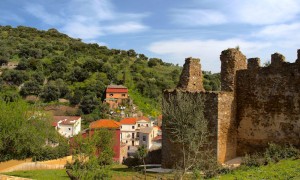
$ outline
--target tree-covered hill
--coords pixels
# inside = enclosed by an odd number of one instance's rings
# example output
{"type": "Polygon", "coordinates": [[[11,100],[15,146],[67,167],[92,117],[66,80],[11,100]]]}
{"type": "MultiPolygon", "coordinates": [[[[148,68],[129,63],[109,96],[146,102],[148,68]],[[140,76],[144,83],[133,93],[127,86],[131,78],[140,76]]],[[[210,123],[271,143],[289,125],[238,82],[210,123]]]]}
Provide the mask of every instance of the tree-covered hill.
{"type": "MultiPolygon", "coordinates": [[[[8,99],[12,99],[19,94],[24,97],[31,95],[37,95],[45,102],[55,101],[59,98],[64,98],[69,99],[72,105],[88,103],[90,108],[83,109],[83,113],[89,114],[95,109],[103,97],[106,86],[110,84],[122,84],[128,87],[131,96],[134,102],[146,114],[156,115],[160,112],[161,93],[163,89],[174,88],[178,81],[181,70],[179,66],[164,62],[160,59],[156,58],[149,58],[132,50],[109,49],[105,46],[84,43],[79,39],[70,38],[66,35],[59,32],[55,29],[51,29],[44,31],[33,28],[21,26],[14,28],[10,26],[0,26],[0,65],[9,62],[18,62],[16,69],[2,69],[2,74],[0,78],[0,91],[3,96],[8,99]]],[[[204,81],[206,90],[218,90],[220,86],[219,75],[217,74],[205,73],[205,79],[204,81]]]]}

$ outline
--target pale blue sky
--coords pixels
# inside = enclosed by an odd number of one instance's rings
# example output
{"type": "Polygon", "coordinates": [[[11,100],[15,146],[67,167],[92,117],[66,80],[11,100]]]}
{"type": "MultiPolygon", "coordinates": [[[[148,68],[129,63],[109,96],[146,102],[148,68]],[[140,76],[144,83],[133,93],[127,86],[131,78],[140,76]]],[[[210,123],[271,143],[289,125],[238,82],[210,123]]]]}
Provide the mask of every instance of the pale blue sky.
{"type": "Polygon", "coordinates": [[[149,57],[157,57],[169,62],[182,65],[185,58],[190,56],[200,58],[203,70],[219,72],[220,68],[219,56],[222,50],[232,47],[239,46],[241,50],[248,58],[255,57],[260,57],[263,62],[269,60],[272,53],[279,52],[286,56],[287,61],[294,62],[297,50],[300,46],[300,18],[300,0],[294,0],[184,0],[68,0],[1,0],[0,7],[0,25],[10,25],[14,27],[20,25],[29,26],[44,30],[54,28],[75,38],[80,38],[85,42],[93,42],[113,48],[126,50],[135,49],[137,53],[142,53],[149,57]]]}

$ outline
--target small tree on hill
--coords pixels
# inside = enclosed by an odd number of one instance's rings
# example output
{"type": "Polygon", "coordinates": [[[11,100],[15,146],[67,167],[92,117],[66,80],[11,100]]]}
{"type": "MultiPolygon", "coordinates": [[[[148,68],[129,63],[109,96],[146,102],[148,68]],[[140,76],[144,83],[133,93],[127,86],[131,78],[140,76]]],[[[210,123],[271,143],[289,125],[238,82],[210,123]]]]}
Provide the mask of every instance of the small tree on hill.
{"type": "Polygon", "coordinates": [[[147,148],[143,145],[141,146],[139,146],[137,152],[137,157],[141,160],[142,160],[144,166],[144,170],[145,180],[146,178],[146,166],[145,159],[148,153],[147,148]]]}
{"type": "Polygon", "coordinates": [[[179,91],[174,92],[176,93],[168,94],[163,100],[163,107],[164,128],[166,132],[164,134],[178,149],[179,154],[178,158],[177,167],[180,173],[180,179],[182,179],[186,172],[200,166],[204,167],[203,166],[207,155],[209,155],[209,139],[208,122],[204,116],[204,103],[205,99],[201,94],[197,93],[183,93],[179,91]]]}

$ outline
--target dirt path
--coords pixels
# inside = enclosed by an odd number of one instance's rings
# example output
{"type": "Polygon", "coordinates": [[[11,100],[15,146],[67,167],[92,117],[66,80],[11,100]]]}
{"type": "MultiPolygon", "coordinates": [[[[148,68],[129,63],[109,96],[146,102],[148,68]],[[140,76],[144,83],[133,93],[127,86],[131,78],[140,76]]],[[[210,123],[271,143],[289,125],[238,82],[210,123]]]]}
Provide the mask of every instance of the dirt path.
{"type": "MultiPolygon", "coordinates": [[[[6,169],[8,169],[15,166],[25,163],[31,162],[33,161],[29,158],[30,159],[20,160],[12,160],[0,163],[0,172],[6,169]]],[[[1,178],[0,180],[2,180],[1,178]]]]}
{"type": "Polygon", "coordinates": [[[31,159],[21,160],[12,160],[0,163],[0,172],[9,172],[19,170],[25,170],[44,169],[59,169],[63,168],[66,163],[72,161],[72,156],[68,156],[63,158],[45,161],[41,161],[35,162],[33,163],[31,159]]]}
{"type": "Polygon", "coordinates": [[[0,176],[0,180],[30,180],[32,179],[17,177],[13,176],[1,175],[0,176]]]}

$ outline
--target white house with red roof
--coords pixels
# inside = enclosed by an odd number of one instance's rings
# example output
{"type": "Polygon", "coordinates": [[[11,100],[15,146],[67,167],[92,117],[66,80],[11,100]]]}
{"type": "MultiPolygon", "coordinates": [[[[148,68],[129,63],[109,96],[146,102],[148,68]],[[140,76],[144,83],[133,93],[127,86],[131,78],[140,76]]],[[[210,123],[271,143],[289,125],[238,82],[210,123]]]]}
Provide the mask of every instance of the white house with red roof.
{"type": "Polygon", "coordinates": [[[132,117],[130,118],[125,118],[120,121],[121,125],[121,139],[122,143],[124,143],[129,146],[138,146],[139,142],[139,138],[137,136],[136,130],[138,126],[137,123],[137,118],[132,117]]]}
{"type": "Polygon", "coordinates": [[[52,124],[53,127],[63,136],[67,138],[72,137],[80,133],[81,129],[81,117],[79,116],[54,116],[54,120],[52,124]]]}
{"type": "Polygon", "coordinates": [[[128,91],[127,87],[120,85],[108,85],[106,91],[106,95],[105,102],[109,104],[110,106],[110,108],[114,109],[118,108],[118,107],[124,100],[128,99],[128,91]]]}
{"type": "Polygon", "coordinates": [[[121,141],[126,144],[130,147],[133,146],[138,146],[140,142],[140,138],[139,135],[140,129],[146,128],[148,127],[152,127],[152,124],[149,118],[144,116],[140,117],[135,117],[125,118],[120,121],[121,125],[121,141]]]}
{"type": "Polygon", "coordinates": [[[140,146],[143,145],[149,150],[153,150],[158,149],[161,147],[161,136],[162,138],[161,129],[157,126],[153,126],[155,127],[149,127],[141,128],[138,133],[139,133],[139,144],[140,146]]]}

